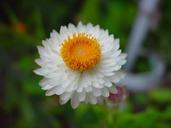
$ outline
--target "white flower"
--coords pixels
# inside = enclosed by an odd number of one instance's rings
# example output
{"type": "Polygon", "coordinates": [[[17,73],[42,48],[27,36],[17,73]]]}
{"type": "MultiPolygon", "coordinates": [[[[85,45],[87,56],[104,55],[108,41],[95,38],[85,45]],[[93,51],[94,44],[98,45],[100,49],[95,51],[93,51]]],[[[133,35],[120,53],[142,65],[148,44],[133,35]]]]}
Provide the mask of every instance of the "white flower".
{"type": "Polygon", "coordinates": [[[67,26],[62,26],[59,33],[54,31],[50,34],[50,38],[42,41],[43,46],[38,46],[38,50],[40,55],[40,59],[36,59],[36,63],[42,67],[34,71],[37,74],[45,77],[40,81],[40,85],[44,91],[46,89],[46,96],[55,95],[53,94],[59,95],[60,99],[60,104],[64,104],[71,99],[71,107],[76,108],[80,102],[84,102],[93,104],[97,103],[100,97],[108,97],[110,92],[115,91],[115,85],[112,83],[117,83],[120,79],[124,77],[124,73],[121,72],[121,67],[126,61],[126,55],[122,53],[119,49],[119,39],[114,39],[113,35],[109,35],[108,31],[101,29],[98,25],[94,26],[91,24],[84,25],[80,22],[77,26],[70,24],[67,26]]]}

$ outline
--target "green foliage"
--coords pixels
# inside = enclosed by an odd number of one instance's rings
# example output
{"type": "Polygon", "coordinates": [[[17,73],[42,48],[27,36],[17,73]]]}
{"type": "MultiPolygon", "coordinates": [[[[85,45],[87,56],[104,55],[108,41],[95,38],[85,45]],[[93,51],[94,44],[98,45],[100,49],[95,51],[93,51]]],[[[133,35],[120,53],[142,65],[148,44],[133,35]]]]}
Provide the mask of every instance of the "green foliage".
{"type": "MultiPolygon", "coordinates": [[[[111,34],[120,39],[122,48],[125,48],[132,25],[137,12],[137,6],[135,1],[117,0],[65,0],[61,1],[51,0],[31,0],[12,1],[8,0],[0,4],[1,15],[0,24],[0,74],[0,84],[2,83],[0,90],[1,95],[0,108],[1,127],[10,128],[44,128],[48,127],[57,128],[128,128],[171,128],[171,92],[170,87],[150,90],[148,93],[142,92],[137,92],[129,96],[126,105],[124,109],[108,108],[102,105],[92,105],[82,104],[75,111],[71,108],[69,103],[63,106],[58,105],[58,96],[46,97],[45,96],[44,92],[38,84],[41,78],[33,73],[34,69],[38,68],[34,61],[38,57],[38,53],[36,47],[41,44],[41,40],[49,37],[49,33],[55,28],[58,32],[61,25],[65,25],[71,22],[76,24],[80,20],[84,23],[92,22],[94,24],[98,24],[103,28],[108,29],[111,34]]],[[[146,47],[152,49],[156,50],[165,57],[169,68],[171,66],[170,45],[171,38],[170,37],[171,30],[167,30],[171,25],[171,20],[170,1],[166,0],[165,2],[162,2],[163,10],[163,19],[159,27],[155,32],[151,33],[149,37],[146,41],[147,43],[146,47]]],[[[151,68],[145,59],[140,59],[140,60],[134,70],[144,72],[149,70],[151,68]]]]}
{"type": "Polygon", "coordinates": [[[161,90],[155,90],[150,93],[150,98],[155,101],[161,103],[171,102],[171,91],[167,89],[163,89],[161,90]]]}

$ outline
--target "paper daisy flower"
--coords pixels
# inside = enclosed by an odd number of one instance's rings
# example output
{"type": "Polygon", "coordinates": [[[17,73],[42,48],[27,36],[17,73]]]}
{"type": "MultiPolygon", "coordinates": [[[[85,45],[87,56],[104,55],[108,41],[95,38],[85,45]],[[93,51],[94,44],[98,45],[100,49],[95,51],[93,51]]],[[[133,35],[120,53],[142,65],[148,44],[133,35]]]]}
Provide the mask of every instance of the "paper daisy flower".
{"type": "Polygon", "coordinates": [[[45,77],[40,81],[40,85],[44,91],[46,90],[46,96],[55,95],[59,95],[59,100],[60,104],[64,104],[71,99],[71,107],[76,108],[79,104],[81,102],[96,104],[100,97],[109,97],[110,92],[115,91],[115,83],[119,82],[120,79],[124,77],[124,73],[121,72],[121,67],[126,61],[126,55],[122,53],[119,49],[119,39],[115,39],[113,35],[109,35],[108,30],[101,29],[98,25],[94,26],[90,23],[84,26],[81,22],[76,26],[70,24],[67,26],[62,26],[59,33],[54,31],[50,34],[50,38],[42,41],[43,46],[38,46],[38,50],[40,55],[40,59],[36,59],[36,63],[42,67],[36,70],[35,69],[35,73],[45,77]]]}

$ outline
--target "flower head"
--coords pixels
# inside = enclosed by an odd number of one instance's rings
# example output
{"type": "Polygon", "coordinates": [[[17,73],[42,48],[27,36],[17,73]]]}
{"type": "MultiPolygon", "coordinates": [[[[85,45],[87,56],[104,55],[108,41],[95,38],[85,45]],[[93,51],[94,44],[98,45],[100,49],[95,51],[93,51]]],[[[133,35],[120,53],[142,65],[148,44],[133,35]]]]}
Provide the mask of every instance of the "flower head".
{"type": "Polygon", "coordinates": [[[121,67],[126,61],[126,55],[122,53],[119,49],[119,39],[114,39],[113,35],[109,35],[108,31],[101,29],[98,25],[94,26],[91,24],[84,25],[80,22],[77,26],[70,24],[67,26],[62,26],[59,33],[54,31],[50,34],[50,38],[45,40],[42,42],[43,46],[38,46],[38,50],[40,55],[40,59],[36,59],[36,63],[42,67],[34,71],[37,74],[45,77],[40,81],[40,85],[42,89],[46,90],[46,95],[59,95],[60,103],[64,104],[71,99],[71,104],[73,108],[76,108],[80,102],[84,102],[93,104],[97,103],[100,97],[109,97],[109,95],[115,88],[114,83],[117,83],[120,79],[124,77],[124,73],[121,72],[121,67]]]}

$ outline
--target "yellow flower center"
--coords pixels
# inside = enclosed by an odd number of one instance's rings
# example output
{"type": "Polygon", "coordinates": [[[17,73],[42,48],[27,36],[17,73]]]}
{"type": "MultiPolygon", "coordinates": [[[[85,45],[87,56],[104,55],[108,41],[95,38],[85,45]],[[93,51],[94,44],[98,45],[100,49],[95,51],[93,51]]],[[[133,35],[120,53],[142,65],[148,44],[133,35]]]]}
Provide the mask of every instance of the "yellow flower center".
{"type": "Polygon", "coordinates": [[[98,40],[90,35],[89,35],[85,33],[76,33],[72,35],[74,36],[67,37],[69,38],[65,40],[64,41],[61,48],[61,55],[63,59],[63,60],[68,67],[74,70],[80,71],[81,72],[92,68],[99,62],[101,54],[100,46],[98,40]]]}

